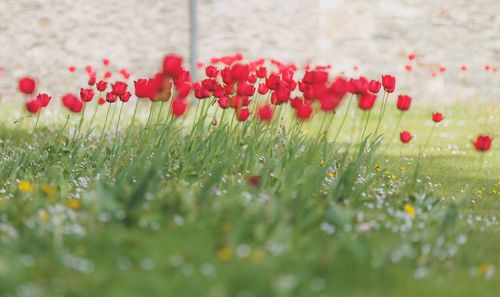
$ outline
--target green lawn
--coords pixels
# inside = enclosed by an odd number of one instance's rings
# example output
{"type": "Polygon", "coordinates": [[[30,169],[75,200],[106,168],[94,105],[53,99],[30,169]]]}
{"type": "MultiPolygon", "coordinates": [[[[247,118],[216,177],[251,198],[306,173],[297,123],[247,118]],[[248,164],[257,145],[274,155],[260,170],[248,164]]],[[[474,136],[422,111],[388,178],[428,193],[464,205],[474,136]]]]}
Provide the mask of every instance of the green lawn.
{"type": "MultiPolygon", "coordinates": [[[[481,132],[492,132],[498,124],[494,116],[499,110],[490,106],[458,105],[439,108],[447,120],[436,126],[428,148],[418,157],[432,126],[430,119],[433,108],[416,106],[402,118],[400,130],[407,129],[417,137],[403,148],[398,140],[384,140],[379,149],[357,154],[361,128],[360,113],[349,117],[337,146],[316,137],[321,117],[301,127],[310,135],[304,138],[297,132],[283,132],[261,125],[226,122],[215,127],[197,125],[191,130],[190,119],[172,121],[159,117],[159,124],[148,128],[138,125],[129,130],[124,119],[123,130],[114,140],[114,127],[100,139],[100,126],[88,137],[73,137],[72,131],[60,131],[64,122],[63,116],[48,125],[47,117],[33,134],[29,133],[34,121],[12,124],[13,116],[5,118],[0,131],[2,160],[0,167],[0,296],[7,296],[401,296],[495,296],[500,288],[500,275],[494,271],[500,266],[500,227],[495,216],[500,210],[500,155],[496,147],[484,154],[484,164],[480,166],[480,155],[471,148],[471,139],[481,132]],[[251,176],[259,176],[254,185],[247,181],[251,176]],[[414,175],[417,163],[421,167],[415,180],[414,175]]],[[[392,135],[398,114],[390,112],[383,122],[383,134],[392,135]]],[[[341,108],[330,130],[329,140],[333,140],[343,112],[341,108]]],[[[377,115],[372,115],[368,133],[375,129],[377,115]]],[[[68,127],[77,126],[79,119],[76,115],[68,127]]]]}

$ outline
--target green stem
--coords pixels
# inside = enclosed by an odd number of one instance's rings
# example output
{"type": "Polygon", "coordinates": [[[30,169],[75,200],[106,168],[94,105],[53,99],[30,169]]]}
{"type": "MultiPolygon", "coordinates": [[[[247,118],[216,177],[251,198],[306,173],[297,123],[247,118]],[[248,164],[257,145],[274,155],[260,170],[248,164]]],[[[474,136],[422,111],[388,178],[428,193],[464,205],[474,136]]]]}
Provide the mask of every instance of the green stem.
{"type": "Polygon", "coordinates": [[[344,126],[346,120],[349,113],[350,108],[352,101],[353,95],[352,93],[349,99],[347,107],[342,121],[340,126],[339,127],[335,137],[334,140],[335,144],[337,141],[337,139],[341,131],[344,126]]]}
{"type": "Polygon", "coordinates": [[[361,138],[361,141],[363,141],[363,139],[364,139],[367,128],[370,118],[371,112],[371,108],[368,112],[367,118],[365,123],[361,138]]]}
{"type": "Polygon", "coordinates": [[[121,104],[121,106],[119,112],[117,123],[115,131],[115,135],[114,138],[116,139],[119,127],[122,111],[124,103],[123,101],[121,104]]]}

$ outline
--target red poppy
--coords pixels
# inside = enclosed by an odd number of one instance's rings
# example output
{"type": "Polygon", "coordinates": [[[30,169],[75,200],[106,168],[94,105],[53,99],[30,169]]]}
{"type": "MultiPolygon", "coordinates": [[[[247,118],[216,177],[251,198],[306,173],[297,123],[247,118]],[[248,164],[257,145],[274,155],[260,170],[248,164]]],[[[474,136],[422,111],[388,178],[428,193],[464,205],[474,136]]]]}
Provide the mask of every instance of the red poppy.
{"type": "Polygon", "coordinates": [[[94,90],[92,89],[85,89],[81,88],[80,93],[80,99],[84,102],[89,102],[93,99],[94,95],[94,90]]]}
{"type": "Polygon", "coordinates": [[[121,95],[125,94],[127,88],[127,84],[123,82],[119,81],[118,81],[111,85],[113,94],[117,96],[121,96],[121,95]]]}
{"type": "Polygon", "coordinates": [[[42,107],[47,107],[50,102],[51,98],[52,97],[46,94],[42,93],[37,95],[36,100],[39,101],[42,107]]]}
{"type": "Polygon", "coordinates": [[[172,113],[175,117],[179,117],[183,115],[185,112],[187,108],[187,104],[184,100],[180,99],[175,99],[173,100],[172,101],[172,110],[171,108],[172,113]]]}
{"type": "Polygon", "coordinates": [[[432,114],[432,118],[433,122],[437,123],[441,122],[444,118],[442,114],[438,112],[436,112],[432,114]]]}
{"type": "Polygon", "coordinates": [[[36,87],[36,83],[34,79],[30,77],[24,77],[20,79],[18,83],[19,90],[23,93],[28,95],[32,94],[35,91],[36,87]]]}
{"type": "Polygon", "coordinates": [[[42,107],[41,102],[35,99],[32,99],[26,103],[26,110],[31,113],[34,114],[36,114],[42,107]]]}
{"type": "Polygon", "coordinates": [[[273,111],[272,107],[269,104],[265,104],[258,109],[258,116],[260,120],[265,121],[271,121],[271,120],[273,116],[273,111]]]}
{"type": "Polygon", "coordinates": [[[410,108],[412,99],[410,96],[406,95],[399,95],[398,97],[397,104],[397,108],[402,111],[406,111],[410,108]]]}
{"type": "Polygon", "coordinates": [[[396,79],[394,76],[390,75],[383,75],[382,78],[382,85],[384,89],[387,93],[393,93],[395,89],[396,83],[396,79]]]}
{"type": "Polygon", "coordinates": [[[358,103],[359,107],[360,108],[364,110],[371,110],[373,107],[375,103],[377,96],[374,94],[368,93],[366,93],[362,95],[361,96],[358,103]]]}
{"type": "Polygon", "coordinates": [[[490,136],[486,135],[478,135],[475,141],[473,141],[473,144],[476,150],[482,152],[489,150],[492,144],[492,139],[490,136]]]}
{"type": "Polygon", "coordinates": [[[400,138],[401,142],[407,144],[405,143],[409,143],[412,140],[413,136],[407,131],[404,131],[400,133],[400,138]]]}

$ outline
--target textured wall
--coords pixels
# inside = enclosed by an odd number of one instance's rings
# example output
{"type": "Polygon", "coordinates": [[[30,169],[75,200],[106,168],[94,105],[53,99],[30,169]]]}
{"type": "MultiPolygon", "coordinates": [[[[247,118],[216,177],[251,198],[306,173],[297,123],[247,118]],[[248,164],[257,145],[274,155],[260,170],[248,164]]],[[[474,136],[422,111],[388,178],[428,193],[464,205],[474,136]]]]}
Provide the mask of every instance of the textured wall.
{"type": "MultiPolygon", "coordinates": [[[[273,57],[289,62],[332,63],[335,71],[352,73],[353,65],[359,65],[359,72],[374,75],[388,71],[402,74],[404,90],[415,92],[423,99],[454,92],[446,100],[463,99],[478,95],[478,90],[491,95],[480,95],[493,98],[498,92],[496,75],[483,71],[484,64],[500,64],[500,16],[500,1],[495,0],[246,0],[199,0],[199,59],[205,61],[212,57],[240,51],[250,58],[273,57]],[[416,52],[415,71],[409,75],[403,74],[406,53],[416,52]],[[445,75],[430,76],[441,64],[449,69],[445,75]],[[459,68],[465,62],[471,70],[460,75],[459,68]],[[492,82],[486,88],[484,81],[492,82]],[[418,88],[410,87],[417,82],[418,88]]],[[[109,57],[116,68],[125,67],[138,76],[150,74],[157,69],[162,56],[168,52],[176,52],[187,56],[189,45],[188,0],[0,0],[0,66],[5,69],[0,75],[0,97],[6,99],[15,97],[15,78],[28,73],[39,78],[41,90],[46,90],[57,96],[66,91],[75,90],[82,82],[77,75],[70,75],[66,69],[70,65],[75,65],[81,69],[88,64],[98,65],[102,57],[109,57]]]]}

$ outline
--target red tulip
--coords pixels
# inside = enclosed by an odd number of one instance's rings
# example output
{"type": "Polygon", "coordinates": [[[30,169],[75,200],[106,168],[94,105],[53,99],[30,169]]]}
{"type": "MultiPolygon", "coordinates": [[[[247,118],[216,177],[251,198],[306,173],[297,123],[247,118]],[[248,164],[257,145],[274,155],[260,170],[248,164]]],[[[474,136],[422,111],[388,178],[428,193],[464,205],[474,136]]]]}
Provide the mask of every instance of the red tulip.
{"type": "Polygon", "coordinates": [[[237,117],[238,121],[245,121],[249,118],[250,114],[250,112],[248,108],[242,108],[237,111],[237,117]]]}
{"type": "Polygon", "coordinates": [[[269,89],[266,85],[265,83],[261,83],[260,85],[259,83],[258,92],[259,94],[263,95],[268,94],[266,93],[270,90],[269,89]]]}
{"type": "Polygon", "coordinates": [[[271,120],[273,116],[273,111],[272,107],[269,104],[265,104],[258,109],[258,116],[260,120],[265,121],[271,121],[271,120]]]}
{"type": "Polygon", "coordinates": [[[396,79],[394,76],[390,75],[383,75],[382,78],[382,85],[384,89],[387,93],[393,93],[395,89],[396,83],[396,79]]]}
{"type": "Polygon", "coordinates": [[[98,104],[101,105],[105,104],[106,102],[106,100],[105,99],[101,97],[101,98],[98,99],[98,104]]]}
{"type": "Polygon", "coordinates": [[[372,80],[369,82],[368,89],[371,93],[376,94],[380,91],[381,87],[381,82],[377,80],[372,80]]]}
{"type": "Polygon", "coordinates": [[[72,65],[68,67],[68,71],[72,73],[76,71],[76,67],[72,65]]]}
{"type": "Polygon", "coordinates": [[[110,60],[106,58],[104,58],[103,57],[102,62],[104,66],[108,66],[110,64],[110,60]]]}
{"type": "Polygon", "coordinates": [[[89,102],[93,99],[94,95],[94,90],[92,89],[85,89],[81,88],[80,93],[80,99],[84,102],[89,102]]]}
{"type": "Polygon", "coordinates": [[[26,103],[26,110],[31,113],[34,114],[36,114],[42,107],[41,102],[35,99],[32,99],[26,103]]]}
{"type": "Polygon", "coordinates": [[[348,91],[348,81],[345,79],[341,77],[339,77],[335,79],[330,88],[330,92],[334,93],[332,94],[334,95],[341,98],[345,96],[345,95],[348,91]]]}
{"type": "Polygon", "coordinates": [[[34,79],[30,77],[24,77],[20,79],[18,83],[19,90],[23,93],[28,95],[32,94],[35,91],[36,87],[36,83],[34,79]]]}
{"type": "Polygon", "coordinates": [[[117,99],[117,97],[114,93],[110,92],[109,91],[106,95],[106,101],[110,103],[114,103],[117,99]]]}
{"type": "Polygon", "coordinates": [[[184,100],[180,99],[175,99],[173,100],[172,101],[172,110],[171,108],[172,113],[175,117],[179,117],[183,115],[185,112],[187,108],[187,104],[184,100]]]}
{"type": "Polygon", "coordinates": [[[406,111],[410,108],[412,99],[410,96],[406,95],[399,95],[398,97],[397,104],[397,108],[402,111],[406,111]]]}
{"type": "Polygon", "coordinates": [[[124,102],[128,102],[131,96],[131,93],[129,92],[124,92],[126,93],[120,96],[119,97],[120,101],[124,102]]]}
{"type": "Polygon", "coordinates": [[[400,138],[401,142],[407,144],[405,143],[409,143],[412,140],[413,136],[407,131],[404,131],[400,133],[400,138]]]}
{"type": "Polygon", "coordinates": [[[62,97],[62,99],[63,105],[71,111],[77,113],[81,112],[81,111],[83,108],[83,102],[79,99],[74,94],[68,93],[62,97]]]}
{"type": "Polygon", "coordinates": [[[88,85],[91,86],[95,85],[96,81],[96,74],[94,73],[92,73],[92,76],[91,74],[88,81],[88,85]]]}
{"type": "Polygon", "coordinates": [[[112,76],[112,72],[108,71],[107,70],[104,74],[104,78],[107,79],[108,79],[112,76]]]}
{"type": "Polygon", "coordinates": [[[123,82],[119,81],[118,81],[111,85],[113,94],[117,96],[121,96],[121,95],[125,94],[127,88],[127,84],[123,82]]]}
{"type": "Polygon", "coordinates": [[[377,97],[375,94],[367,93],[366,93],[362,95],[361,96],[359,100],[359,108],[363,109],[364,110],[371,110],[373,107],[377,97]]]}
{"type": "Polygon", "coordinates": [[[219,105],[222,109],[226,109],[230,107],[230,101],[229,96],[228,98],[225,94],[224,96],[221,96],[218,100],[219,105]]]}
{"type": "Polygon", "coordinates": [[[441,122],[444,118],[442,114],[438,112],[432,114],[432,120],[436,123],[437,123],[441,122]]]}
{"type": "Polygon", "coordinates": [[[172,54],[168,54],[170,55],[165,56],[163,63],[163,72],[165,76],[168,76],[172,78],[176,78],[180,76],[181,75],[183,71],[182,64],[182,58],[179,56],[172,54]]]}
{"type": "Polygon", "coordinates": [[[100,80],[102,81],[99,81],[96,85],[97,90],[101,92],[105,91],[107,87],[107,83],[108,82],[100,80]]]}
{"type": "Polygon", "coordinates": [[[296,117],[301,120],[307,120],[312,117],[313,109],[310,105],[306,104],[302,104],[296,108],[296,117]]]}
{"type": "Polygon", "coordinates": [[[467,72],[467,65],[463,64],[461,67],[461,71],[465,72],[466,70],[467,72]]]}
{"type": "Polygon", "coordinates": [[[412,65],[405,65],[405,69],[407,72],[411,72],[413,69],[412,65]]]}
{"type": "Polygon", "coordinates": [[[256,71],[256,75],[258,78],[262,78],[266,77],[267,73],[267,71],[266,67],[262,66],[260,66],[256,71]]]}
{"type": "Polygon", "coordinates": [[[151,100],[153,100],[155,96],[156,90],[153,82],[149,79],[139,79],[135,81],[134,80],[135,94],[138,98],[148,98],[151,100]]]}
{"type": "Polygon", "coordinates": [[[486,135],[478,135],[475,141],[473,141],[473,144],[476,150],[482,152],[484,152],[490,149],[492,143],[492,139],[490,136],[486,135]]]}
{"type": "Polygon", "coordinates": [[[231,69],[231,75],[234,81],[240,82],[241,81],[245,81],[248,79],[249,75],[249,69],[248,65],[245,65],[237,63],[238,64],[234,64],[231,69]]]}
{"type": "Polygon", "coordinates": [[[446,72],[446,67],[442,66],[440,67],[439,68],[439,72],[442,73],[446,72]]]}
{"type": "Polygon", "coordinates": [[[280,80],[281,80],[279,75],[275,74],[276,73],[271,73],[269,77],[266,80],[266,85],[269,89],[274,90],[276,90],[279,86],[280,80]]]}
{"type": "Polygon", "coordinates": [[[49,102],[50,102],[51,98],[49,95],[42,93],[37,95],[36,100],[40,102],[41,106],[44,107],[48,106],[49,102]]]}
{"type": "Polygon", "coordinates": [[[413,53],[412,53],[408,55],[408,60],[412,61],[413,60],[415,59],[416,55],[413,53]]]}
{"type": "Polygon", "coordinates": [[[217,77],[218,71],[217,67],[211,65],[206,67],[205,72],[208,77],[213,78],[217,77]]]}

